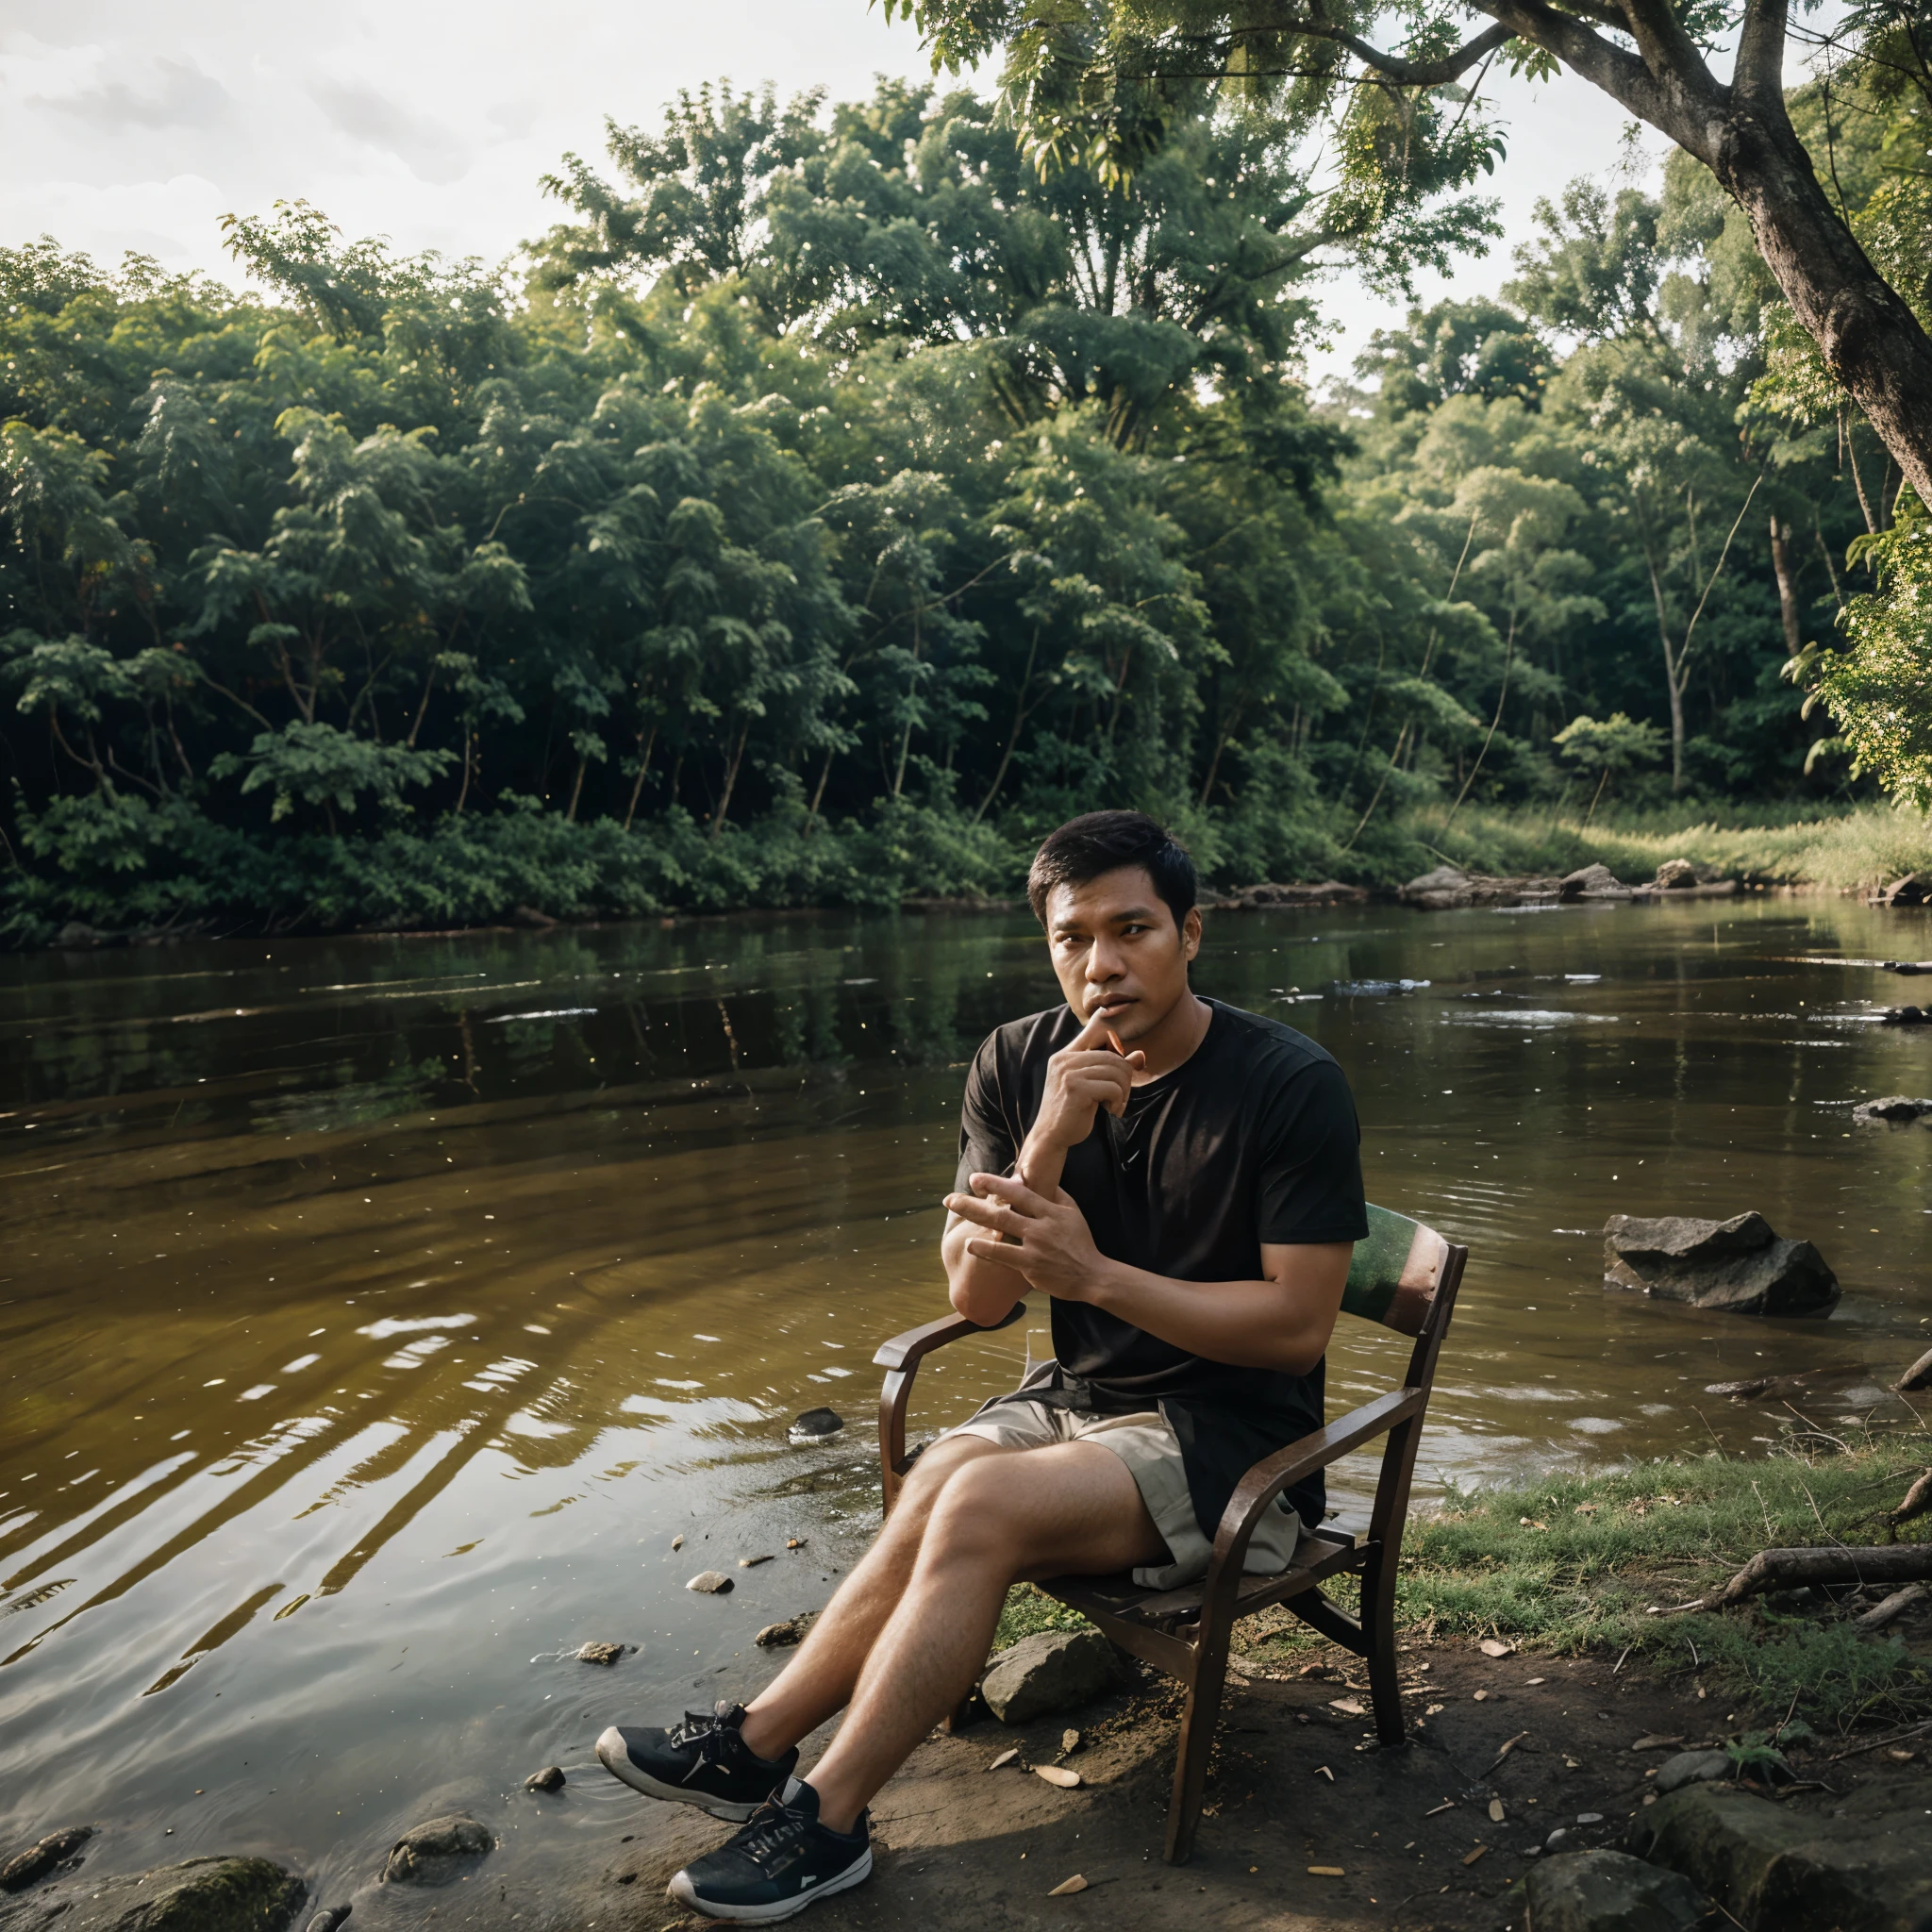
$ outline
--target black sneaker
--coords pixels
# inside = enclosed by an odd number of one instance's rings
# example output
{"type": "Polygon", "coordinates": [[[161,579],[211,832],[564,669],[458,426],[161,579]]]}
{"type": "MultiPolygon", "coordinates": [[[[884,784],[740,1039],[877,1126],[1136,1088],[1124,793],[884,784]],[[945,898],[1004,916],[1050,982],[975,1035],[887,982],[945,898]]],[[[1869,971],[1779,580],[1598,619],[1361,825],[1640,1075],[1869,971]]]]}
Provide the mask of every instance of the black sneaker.
{"type": "Polygon", "coordinates": [[[856,1887],[871,1874],[873,1862],[869,1840],[869,1814],[862,1812],[851,1833],[837,1833],[818,1822],[818,1796],[808,1784],[791,1778],[727,1843],[675,1874],[668,1887],[669,1897],[691,1909],[719,1920],[771,1924],[795,1915],[822,1897],[856,1887]]]}
{"type": "Polygon", "coordinates": [[[743,1741],[740,1730],[745,1714],[742,1706],[721,1700],[711,1713],[687,1712],[682,1723],[668,1729],[624,1726],[608,1727],[596,1741],[596,1754],[607,1769],[633,1789],[653,1797],[697,1806],[714,1817],[741,1824],[784,1784],[798,1761],[795,1747],[772,1759],[759,1758],[743,1741]]]}

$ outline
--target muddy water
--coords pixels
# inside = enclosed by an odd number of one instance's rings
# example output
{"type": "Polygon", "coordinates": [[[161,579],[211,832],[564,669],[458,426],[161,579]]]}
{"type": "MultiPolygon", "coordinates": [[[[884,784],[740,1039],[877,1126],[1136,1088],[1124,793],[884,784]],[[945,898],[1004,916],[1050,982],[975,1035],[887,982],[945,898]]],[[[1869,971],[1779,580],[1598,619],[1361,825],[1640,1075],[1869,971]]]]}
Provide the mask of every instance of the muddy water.
{"type": "MultiPolygon", "coordinates": [[[[930,915],[439,939],[283,942],[0,960],[0,1319],[7,1396],[0,1430],[0,1824],[6,1842],[85,1818],[108,1827],[98,1870],[237,1847],[268,1851],[379,1922],[396,1895],[358,1892],[403,1825],[461,1804],[504,1834],[491,1878],[590,1869],[646,1822],[589,1756],[597,1728],[741,1688],[769,1667],[751,1633],[824,1600],[875,1518],[868,1437],[877,1341],[942,1308],[935,1249],[964,1061],[990,1025],[1054,997],[1038,938],[1023,918],[930,915]],[[790,1447],[787,1420],[827,1404],[851,1424],[826,1446],[790,1447]],[[526,1796],[522,1777],[554,1760],[572,1777],[560,1798],[526,1796]],[[638,1646],[609,1671],[572,1657],[591,1638],[638,1646]],[[737,1578],[725,1598],[681,1589],[701,1567],[737,1578]]],[[[1655,908],[1416,916],[1382,908],[1213,920],[1202,989],[1291,1021],[1334,1051],[1356,1083],[1372,1196],[1434,1222],[1475,1252],[1423,1453],[1430,1483],[1852,1425],[1890,1416],[1873,1377],[1919,1353],[1932,1324],[1932,1128],[1853,1129],[1849,1103],[1878,1092],[1932,1093],[1932,1035],[1874,1026],[1871,1011],[1923,984],[1808,957],[1932,956],[1932,924],[1830,899],[1750,899],[1655,908]],[[1598,1231],[1609,1211],[1728,1214],[1749,1208],[1819,1242],[1847,1289],[1830,1322],[1768,1325],[1604,1294],[1598,1231]],[[1736,1406],[1703,1390],[1721,1377],[1824,1367],[1846,1372],[1794,1406],[1736,1406]]],[[[1039,1322],[947,1352],[923,1376],[917,1421],[929,1427],[1017,1376],[1039,1322]]],[[[1381,1337],[1354,1331],[1331,1354],[1331,1410],[1371,1391],[1395,1359],[1381,1337]]],[[[1344,1521],[1360,1510],[1361,1481],[1338,1486],[1344,1521]]]]}

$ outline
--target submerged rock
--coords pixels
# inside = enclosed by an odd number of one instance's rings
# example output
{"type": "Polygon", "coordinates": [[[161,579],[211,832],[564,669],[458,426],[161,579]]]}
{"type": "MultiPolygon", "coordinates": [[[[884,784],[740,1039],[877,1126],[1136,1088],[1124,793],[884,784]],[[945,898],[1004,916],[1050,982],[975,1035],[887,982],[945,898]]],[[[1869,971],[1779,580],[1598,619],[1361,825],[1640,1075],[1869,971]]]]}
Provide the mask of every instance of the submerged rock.
{"type": "Polygon", "coordinates": [[[1880,1024],[1889,1025],[1910,1026],[1932,1024],[1932,1009],[1912,1005],[1883,1008],[1878,1015],[1880,1024]]]}
{"type": "Polygon", "coordinates": [[[1822,1315],[1834,1306],[1840,1294],[1838,1280],[1811,1242],[1777,1237],[1762,1216],[1753,1211],[1721,1222],[1680,1216],[1647,1218],[1613,1215],[1605,1225],[1605,1286],[1717,1310],[1769,1316],[1822,1315]]]}
{"type": "Polygon", "coordinates": [[[26,1888],[69,1860],[93,1836],[92,1827],[84,1825],[66,1828],[45,1836],[37,1842],[8,1857],[0,1866],[0,1890],[17,1891],[26,1888]]]}
{"type": "Polygon", "coordinates": [[[307,1899],[303,1880],[259,1857],[208,1857],[138,1874],[54,1884],[0,1907],[0,1925],[7,1932],[41,1932],[56,1926],[59,1932],[285,1932],[307,1899]]]}
{"type": "Polygon", "coordinates": [[[613,1666],[633,1647],[625,1643],[596,1641],[584,1642],[575,1654],[576,1659],[602,1666],[613,1666]]]}
{"type": "Polygon", "coordinates": [[[1890,1095],[1859,1103],[1851,1109],[1854,1122],[1865,1124],[1908,1123],[1932,1114],[1932,1098],[1916,1098],[1901,1095],[1890,1095]]]}
{"type": "Polygon", "coordinates": [[[525,1790],[544,1792],[552,1792],[564,1787],[566,1779],[562,1767],[551,1765],[539,1770],[525,1780],[525,1790]]]}
{"type": "Polygon", "coordinates": [[[438,1885],[453,1882],[470,1862],[491,1853],[496,1840],[487,1827],[464,1814],[455,1814],[417,1824],[392,1846],[382,1876],[388,1882],[438,1885]]]}
{"type": "Polygon", "coordinates": [[[1689,1932],[1706,1923],[1710,1902],[1684,1876],[1618,1851],[1594,1850],[1558,1854],[1532,1868],[1525,1884],[1529,1921],[1537,1932],[1689,1932]]]}
{"type": "Polygon", "coordinates": [[[830,1407],[820,1407],[803,1412],[795,1418],[789,1427],[788,1436],[794,1442],[807,1442],[822,1440],[837,1433],[844,1427],[844,1420],[830,1407]]]}
{"type": "Polygon", "coordinates": [[[1097,1629],[1046,1631],[1031,1635],[991,1659],[980,1687],[982,1698],[997,1719],[1010,1725],[1082,1705],[1109,1689],[1118,1669],[1111,1644],[1097,1629]]]}

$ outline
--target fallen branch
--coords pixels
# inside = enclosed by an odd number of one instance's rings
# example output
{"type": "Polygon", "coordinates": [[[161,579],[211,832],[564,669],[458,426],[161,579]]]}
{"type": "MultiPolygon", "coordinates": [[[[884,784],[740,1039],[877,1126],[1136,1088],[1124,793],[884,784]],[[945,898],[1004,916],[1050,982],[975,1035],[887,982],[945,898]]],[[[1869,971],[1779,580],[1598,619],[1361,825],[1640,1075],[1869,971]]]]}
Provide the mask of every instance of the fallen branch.
{"type": "Polygon", "coordinates": [[[1928,1351],[1906,1370],[1894,1386],[1899,1391],[1904,1392],[1932,1387],[1932,1349],[1928,1351]]]}
{"type": "Polygon", "coordinates": [[[1856,1628],[1867,1631],[1876,1631],[1885,1628],[1914,1604],[1927,1596],[1926,1585],[1915,1583],[1907,1585],[1887,1596],[1876,1606],[1852,1620],[1856,1628]]]}
{"type": "Polygon", "coordinates": [[[1911,1486],[1901,1503],[1884,1517],[1894,1536],[1898,1525],[1932,1510],[1932,1469],[1928,1469],[1911,1486]]]}
{"type": "Polygon", "coordinates": [[[1504,1743],[1496,1757],[1477,1781],[1479,1783],[1487,1782],[1500,1767],[1515,1748],[1524,1743],[1530,1734],[1525,1730],[1515,1735],[1504,1743]]]}
{"type": "Polygon", "coordinates": [[[1758,1553],[1723,1587],[1686,1604],[1657,1607],[1652,1613],[1668,1615],[1725,1608],[1768,1591],[1839,1585],[1895,1585],[1932,1579],[1932,1543],[1911,1543],[1874,1547],[1767,1549],[1758,1553]]]}
{"type": "Polygon", "coordinates": [[[1827,1761],[1836,1762],[1877,1749],[1893,1745],[1921,1735],[1932,1727],[1932,1723],[1924,1723],[1871,1740],[1832,1755],[1827,1761]]]}

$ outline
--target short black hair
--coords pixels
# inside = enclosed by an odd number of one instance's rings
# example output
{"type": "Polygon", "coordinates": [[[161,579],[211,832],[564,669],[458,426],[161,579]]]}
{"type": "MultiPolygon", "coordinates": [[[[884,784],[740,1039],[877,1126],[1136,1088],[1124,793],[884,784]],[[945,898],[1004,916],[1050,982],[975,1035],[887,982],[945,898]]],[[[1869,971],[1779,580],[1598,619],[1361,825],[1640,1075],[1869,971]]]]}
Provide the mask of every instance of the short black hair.
{"type": "Polygon", "coordinates": [[[1051,833],[1040,847],[1029,871],[1026,895],[1037,919],[1045,926],[1047,899],[1055,887],[1083,885],[1108,873],[1126,868],[1141,868],[1150,875],[1158,897],[1169,907],[1178,929],[1196,904],[1198,881],[1194,863],[1184,846],[1157,821],[1143,812],[1115,809],[1091,812],[1072,819],[1051,833]]]}

